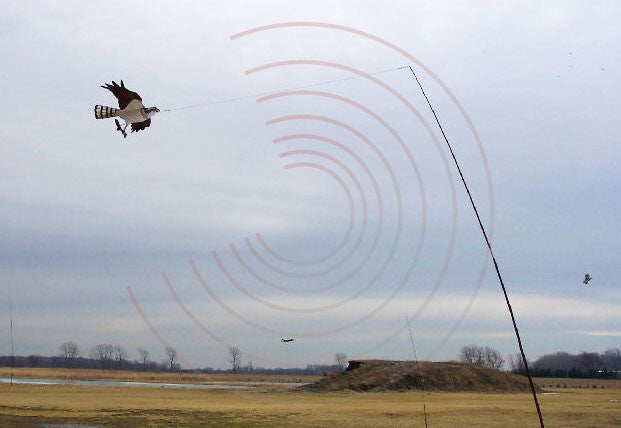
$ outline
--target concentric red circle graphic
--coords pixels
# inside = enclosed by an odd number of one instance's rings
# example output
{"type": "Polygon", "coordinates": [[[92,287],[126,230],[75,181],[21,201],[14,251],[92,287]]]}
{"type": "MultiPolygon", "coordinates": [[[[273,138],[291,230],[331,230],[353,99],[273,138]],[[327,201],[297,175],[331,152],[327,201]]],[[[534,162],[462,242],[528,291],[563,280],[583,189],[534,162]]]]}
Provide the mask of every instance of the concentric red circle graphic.
{"type": "MultiPolygon", "coordinates": [[[[197,282],[217,306],[248,328],[277,337],[316,338],[340,333],[357,326],[382,311],[409,284],[426,245],[430,220],[428,194],[412,143],[399,132],[390,118],[364,103],[334,92],[298,89],[278,92],[259,97],[256,101],[259,108],[268,104],[288,109],[287,102],[296,100],[295,105],[309,104],[308,111],[288,111],[265,122],[270,131],[281,132],[271,142],[278,150],[287,174],[308,171],[324,175],[342,192],[348,208],[347,225],[339,241],[324,253],[303,257],[278,251],[265,233],[258,231],[252,236],[242,237],[243,243],[231,242],[229,248],[212,252],[212,259],[190,260],[190,268],[197,282]],[[362,314],[339,325],[302,331],[295,329],[285,330],[271,326],[269,316],[264,319],[244,313],[217,293],[198,266],[211,262],[231,289],[268,311],[318,317],[351,304],[370,290],[380,290],[385,294],[362,314]],[[329,103],[331,110],[349,109],[390,138],[379,141],[353,124],[344,122],[338,115],[315,110],[323,103],[329,103]],[[262,295],[266,292],[298,297],[297,302],[305,303],[305,296],[325,296],[330,302],[315,306],[284,304],[262,295]],[[409,173],[415,180],[406,182],[397,171],[390,157],[399,152],[398,162],[408,165],[409,173]],[[317,127],[317,132],[297,131],[295,127],[300,125],[317,127]],[[404,229],[415,230],[415,239],[404,240],[404,229]],[[336,135],[326,135],[326,129],[332,129],[336,135]],[[406,253],[405,257],[396,257],[399,248],[400,254],[406,253]],[[415,200],[416,213],[410,208],[415,200]],[[340,296],[330,295],[338,289],[340,296]],[[392,272],[400,269],[398,276],[392,272]]],[[[422,315],[441,287],[454,254],[457,229],[457,195],[453,176],[447,156],[435,129],[407,96],[377,77],[345,64],[314,59],[294,59],[259,65],[244,72],[247,77],[282,69],[295,71],[297,67],[312,67],[337,71],[361,79],[375,89],[382,91],[404,110],[424,131],[424,140],[431,139],[448,183],[450,210],[449,242],[431,244],[444,248],[442,260],[431,286],[421,304],[410,311],[409,318],[413,320],[422,315]]],[[[489,231],[493,235],[493,188],[487,158],[478,134],[466,111],[448,87],[429,68],[402,48],[369,33],[349,27],[313,22],[289,22],[254,28],[231,36],[233,41],[267,32],[298,28],[308,31],[338,31],[361,37],[400,55],[432,79],[450,100],[469,129],[478,149],[487,183],[489,204],[489,231]]],[[[193,324],[211,340],[226,346],[232,345],[207,326],[184,304],[167,275],[162,273],[164,283],[175,302],[193,324]]],[[[480,273],[465,307],[431,353],[443,346],[457,330],[472,306],[487,268],[488,254],[484,255],[480,273]]],[[[154,328],[128,286],[129,296],[144,323],[163,346],[169,346],[167,340],[154,328]]],[[[405,325],[388,334],[371,347],[359,350],[360,355],[368,355],[404,331],[405,325]]],[[[279,364],[271,359],[245,350],[252,358],[279,364]]]]}

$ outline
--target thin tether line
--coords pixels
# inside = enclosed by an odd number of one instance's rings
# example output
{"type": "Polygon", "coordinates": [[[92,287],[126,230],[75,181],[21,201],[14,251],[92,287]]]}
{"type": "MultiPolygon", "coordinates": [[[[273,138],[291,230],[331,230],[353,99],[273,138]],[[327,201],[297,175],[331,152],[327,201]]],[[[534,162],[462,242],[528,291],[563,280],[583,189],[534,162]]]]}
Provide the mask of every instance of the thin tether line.
{"type": "MultiPolygon", "coordinates": [[[[217,100],[212,102],[200,103],[174,108],[161,110],[163,112],[170,112],[214,105],[256,98],[279,93],[284,92],[303,89],[335,83],[358,79],[365,76],[357,75],[356,76],[319,82],[302,86],[280,89],[272,91],[255,94],[217,100]]],[[[366,76],[371,76],[408,68],[410,66],[400,66],[382,70],[371,73],[367,73],[366,76]]]]}
{"type": "Polygon", "coordinates": [[[417,357],[412,330],[410,324],[409,318],[407,316],[406,319],[411,343],[414,356],[417,369],[421,378],[421,393],[424,415],[425,427],[428,428],[428,423],[426,410],[426,406],[424,394],[424,379],[421,371],[420,370],[419,362],[417,357]]]}
{"type": "Polygon", "coordinates": [[[447,145],[470,201],[493,262],[497,276],[501,286],[504,296],[511,318],[518,344],[529,382],[533,397],[539,419],[541,428],[544,428],[544,423],[535,388],[530,372],[528,364],[523,347],[516,321],[499,267],[493,252],[492,247],[487,235],[477,208],[451,145],[446,135],[437,115],[416,74],[411,66],[408,66],[423,94],[447,145]]]}

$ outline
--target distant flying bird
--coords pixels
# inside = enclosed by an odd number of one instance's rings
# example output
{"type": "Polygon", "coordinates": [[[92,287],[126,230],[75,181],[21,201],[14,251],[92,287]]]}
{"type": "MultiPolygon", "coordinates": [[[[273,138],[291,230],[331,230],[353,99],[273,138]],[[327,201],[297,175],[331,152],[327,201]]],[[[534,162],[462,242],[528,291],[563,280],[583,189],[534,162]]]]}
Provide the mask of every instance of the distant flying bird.
{"type": "Polygon", "coordinates": [[[286,343],[293,342],[294,340],[293,338],[289,338],[287,339],[283,338],[282,337],[281,342],[286,343]]]}
{"type": "Polygon", "coordinates": [[[124,138],[127,138],[126,127],[131,124],[131,132],[137,132],[145,129],[150,126],[151,122],[150,118],[160,111],[157,107],[151,107],[145,108],[142,102],[142,98],[135,92],[128,90],[124,85],[122,79],[120,87],[116,82],[112,81],[112,84],[105,84],[102,88],[110,90],[114,96],[118,99],[119,109],[100,105],[96,105],[94,109],[96,119],[102,119],[115,117],[119,117],[125,121],[125,126],[122,128],[117,118],[115,120],[117,130],[121,132],[124,138]]]}
{"type": "Polygon", "coordinates": [[[589,273],[586,273],[584,277],[583,284],[588,285],[588,284],[592,279],[592,278],[589,273]]]}

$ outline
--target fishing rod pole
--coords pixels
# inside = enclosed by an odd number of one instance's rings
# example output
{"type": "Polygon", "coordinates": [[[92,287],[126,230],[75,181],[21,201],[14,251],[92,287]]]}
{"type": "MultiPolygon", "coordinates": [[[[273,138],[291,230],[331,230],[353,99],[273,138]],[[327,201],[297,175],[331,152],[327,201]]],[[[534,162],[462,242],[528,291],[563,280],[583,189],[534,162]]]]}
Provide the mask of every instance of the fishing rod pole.
{"type": "Polygon", "coordinates": [[[460,176],[462,182],[466,191],[477,220],[493,262],[498,279],[502,289],[507,307],[509,311],[521,355],[529,382],[540,423],[541,428],[545,428],[543,419],[534,384],[531,375],[519,332],[516,320],[497,261],[494,255],[491,244],[488,237],[477,208],[460,166],[438,117],[416,74],[411,66],[408,66],[418,85],[432,113],[446,143],[460,176]]]}

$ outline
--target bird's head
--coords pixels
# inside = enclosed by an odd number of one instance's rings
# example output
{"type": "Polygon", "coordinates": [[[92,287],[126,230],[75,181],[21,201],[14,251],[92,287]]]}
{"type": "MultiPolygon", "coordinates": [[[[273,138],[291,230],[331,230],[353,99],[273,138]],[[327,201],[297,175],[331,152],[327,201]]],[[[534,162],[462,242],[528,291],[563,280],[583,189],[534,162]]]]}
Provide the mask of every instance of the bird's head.
{"type": "Polygon", "coordinates": [[[145,113],[150,117],[154,116],[157,113],[161,111],[156,107],[147,107],[149,108],[145,108],[145,113]]]}

